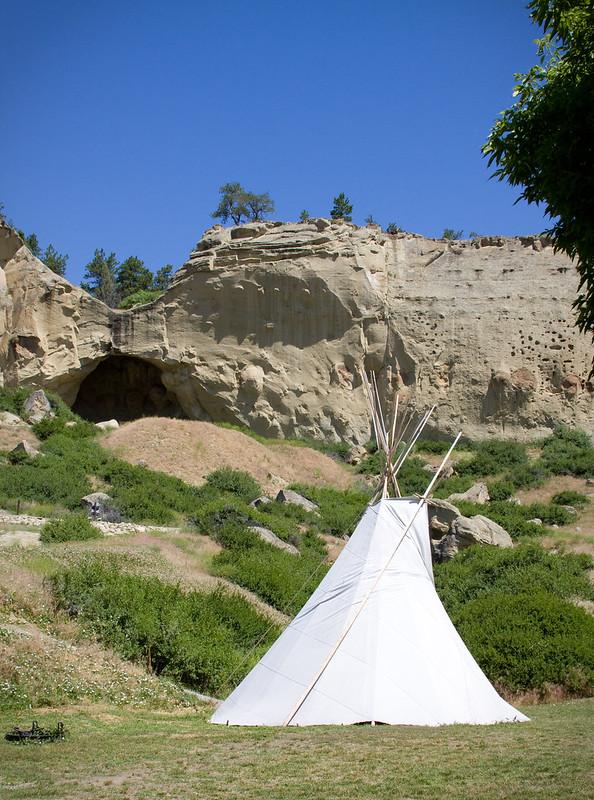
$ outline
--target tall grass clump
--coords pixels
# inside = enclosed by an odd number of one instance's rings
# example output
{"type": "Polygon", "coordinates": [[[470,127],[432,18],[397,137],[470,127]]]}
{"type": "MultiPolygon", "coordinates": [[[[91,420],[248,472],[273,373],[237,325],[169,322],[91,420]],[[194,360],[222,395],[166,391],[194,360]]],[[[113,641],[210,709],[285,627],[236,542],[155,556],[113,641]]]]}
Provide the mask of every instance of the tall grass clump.
{"type": "Polygon", "coordinates": [[[587,576],[593,565],[591,557],[576,554],[558,555],[547,552],[537,545],[523,544],[511,550],[492,548],[468,548],[451,561],[435,567],[436,588],[451,618],[470,650],[490,679],[502,689],[512,693],[536,690],[545,696],[551,684],[571,695],[589,695],[594,693],[594,618],[570,602],[573,598],[594,599],[594,589],[587,576]]]}
{"type": "Polygon", "coordinates": [[[113,648],[125,658],[142,663],[152,672],[169,677],[201,692],[217,695],[228,692],[228,677],[233,673],[236,681],[241,679],[278,635],[280,629],[256,611],[248,601],[241,597],[218,588],[208,592],[185,592],[156,578],[148,578],[127,574],[92,558],[51,577],[51,584],[57,607],[80,619],[102,642],[113,648]],[[262,637],[262,642],[257,650],[251,653],[252,646],[262,637]]]}
{"type": "Polygon", "coordinates": [[[245,502],[248,503],[260,496],[262,492],[261,488],[254,478],[248,473],[225,466],[214,471],[207,476],[206,481],[207,485],[220,492],[226,492],[235,495],[245,502]]]}

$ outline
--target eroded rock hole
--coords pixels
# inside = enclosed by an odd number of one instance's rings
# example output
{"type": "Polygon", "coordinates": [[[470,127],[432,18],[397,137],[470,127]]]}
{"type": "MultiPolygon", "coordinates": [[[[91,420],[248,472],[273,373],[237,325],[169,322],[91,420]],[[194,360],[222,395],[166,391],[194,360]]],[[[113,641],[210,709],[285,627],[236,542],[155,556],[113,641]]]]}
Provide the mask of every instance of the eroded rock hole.
{"type": "Polygon", "coordinates": [[[99,364],[81,383],[73,410],[83,418],[95,422],[112,419],[122,422],[149,416],[184,417],[183,413],[175,395],[166,388],[162,382],[160,370],[154,365],[136,358],[123,356],[111,356],[99,364]]]}

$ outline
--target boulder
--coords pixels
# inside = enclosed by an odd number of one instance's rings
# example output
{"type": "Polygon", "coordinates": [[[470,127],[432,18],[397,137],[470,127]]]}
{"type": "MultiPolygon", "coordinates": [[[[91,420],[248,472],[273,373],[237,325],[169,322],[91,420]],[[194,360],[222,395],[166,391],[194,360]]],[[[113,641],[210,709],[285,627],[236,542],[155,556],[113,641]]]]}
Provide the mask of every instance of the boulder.
{"type": "MultiPolygon", "coordinates": [[[[454,466],[448,463],[443,469],[440,474],[442,479],[446,479],[452,477],[455,472],[454,466]]],[[[431,464],[425,464],[423,467],[424,471],[432,475],[436,473],[439,467],[431,464]]]]}
{"type": "Polygon", "coordinates": [[[348,453],[346,459],[347,463],[354,466],[359,464],[367,455],[367,449],[363,446],[354,446],[348,453]]]}
{"type": "Polygon", "coordinates": [[[119,511],[115,508],[113,499],[107,494],[103,492],[94,492],[81,498],[81,504],[88,514],[95,519],[111,522],[121,522],[121,517],[119,511]]]}
{"type": "Polygon", "coordinates": [[[572,515],[577,515],[577,510],[574,506],[568,505],[559,506],[568,513],[572,515]]]}
{"type": "Polygon", "coordinates": [[[24,421],[18,416],[10,412],[6,411],[0,411],[0,426],[2,427],[13,428],[25,425],[24,421]]]}
{"type": "Polygon", "coordinates": [[[462,516],[458,517],[452,524],[451,529],[452,535],[456,537],[459,550],[472,544],[487,544],[504,548],[513,547],[513,542],[508,532],[498,524],[490,519],[482,515],[476,515],[470,518],[462,516]]]}
{"type": "Polygon", "coordinates": [[[479,515],[469,518],[460,515],[452,524],[450,532],[434,545],[433,549],[436,560],[443,562],[451,559],[461,550],[475,544],[484,544],[506,548],[513,547],[512,539],[505,529],[486,517],[479,515]]]}
{"type": "Polygon", "coordinates": [[[454,520],[460,516],[460,510],[448,501],[431,498],[428,502],[429,527],[432,538],[439,538],[449,531],[450,527],[454,520]]]}
{"type": "Polygon", "coordinates": [[[280,490],[275,498],[277,502],[294,504],[303,508],[307,511],[316,512],[320,509],[316,504],[294,491],[285,488],[280,490]]]}
{"type": "Polygon", "coordinates": [[[280,539],[274,532],[264,527],[258,526],[249,526],[249,529],[258,535],[260,539],[272,545],[277,548],[298,556],[300,555],[299,550],[293,545],[280,539]]]}
{"type": "Polygon", "coordinates": [[[30,458],[34,458],[39,455],[39,451],[31,444],[25,440],[21,440],[9,453],[17,455],[23,454],[30,458]]]}
{"type": "Polygon", "coordinates": [[[25,401],[24,406],[24,413],[27,421],[31,424],[35,424],[43,420],[54,416],[50,402],[43,390],[36,390],[29,395],[25,401]]]}
{"type": "Polygon", "coordinates": [[[534,518],[526,521],[537,526],[542,526],[543,522],[542,523],[542,519],[538,518],[534,518]]]}
{"type": "Polygon", "coordinates": [[[106,421],[97,422],[95,426],[104,431],[108,431],[115,430],[119,428],[119,422],[115,419],[111,419],[106,421]]]}
{"type": "Polygon", "coordinates": [[[448,497],[448,501],[455,502],[466,501],[482,505],[486,503],[490,500],[490,497],[487,486],[483,483],[479,482],[469,488],[466,492],[453,494],[448,497]]]}
{"type": "Polygon", "coordinates": [[[257,508],[263,505],[269,504],[269,503],[273,502],[272,499],[266,496],[260,496],[249,503],[250,507],[257,508]]]}

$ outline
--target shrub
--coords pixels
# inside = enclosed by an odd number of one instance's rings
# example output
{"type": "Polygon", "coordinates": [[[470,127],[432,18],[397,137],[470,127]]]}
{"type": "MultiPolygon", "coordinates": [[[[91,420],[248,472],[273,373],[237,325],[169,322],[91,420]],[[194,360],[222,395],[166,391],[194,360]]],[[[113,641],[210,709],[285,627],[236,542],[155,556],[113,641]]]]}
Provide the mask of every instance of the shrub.
{"type": "Polygon", "coordinates": [[[0,390],[0,411],[6,411],[16,415],[22,418],[25,401],[32,390],[26,387],[12,388],[1,387],[0,390]]]}
{"type": "Polygon", "coordinates": [[[579,492],[570,490],[566,490],[556,494],[552,497],[551,502],[557,505],[567,505],[579,508],[582,507],[590,502],[589,496],[579,492]]]}
{"type": "Polygon", "coordinates": [[[502,549],[491,547],[473,547],[462,551],[451,561],[434,566],[436,588],[449,614],[455,614],[466,604],[480,596],[492,593],[516,594],[525,593],[531,594],[544,591],[566,599],[577,597],[589,600],[594,599],[594,588],[588,579],[588,572],[594,565],[592,559],[584,554],[553,554],[534,543],[522,543],[512,549],[502,549]]]}
{"type": "MultiPolygon", "coordinates": [[[[215,556],[212,565],[216,573],[248,589],[276,608],[290,615],[296,614],[312,593],[328,569],[323,562],[324,558],[320,553],[303,547],[301,556],[296,556],[281,550],[258,539],[256,535],[246,531],[237,544],[233,544],[228,537],[227,542],[231,546],[215,556]]],[[[223,535],[229,536],[229,528],[225,527],[223,535]]],[[[232,535],[239,535],[235,529],[232,535]]]]}
{"type": "Polygon", "coordinates": [[[481,596],[463,606],[453,617],[453,622],[475,658],[491,681],[510,691],[546,690],[548,684],[561,686],[570,694],[581,696],[594,694],[594,619],[582,609],[548,593],[537,591],[536,593],[508,594],[495,593],[481,596]]]}
{"type": "Polygon", "coordinates": [[[440,455],[445,455],[451,446],[451,441],[443,440],[420,439],[415,446],[415,449],[419,452],[440,455]]]}
{"type": "Polygon", "coordinates": [[[85,513],[73,513],[59,519],[51,520],[44,525],[41,531],[41,541],[45,543],[49,543],[71,541],[79,541],[98,538],[102,537],[101,532],[91,524],[85,513]]]}
{"type": "Polygon", "coordinates": [[[50,417],[40,421],[33,426],[33,430],[39,439],[46,440],[56,434],[63,435],[73,439],[78,439],[92,437],[96,435],[98,430],[95,425],[83,420],[73,420],[76,424],[68,426],[66,424],[67,420],[63,417],[50,417]]]}
{"type": "Polygon", "coordinates": [[[155,578],[147,578],[127,574],[94,560],[89,560],[52,577],[51,582],[57,605],[82,619],[103,642],[117,650],[123,657],[144,663],[150,670],[177,680],[199,691],[215,694],[224,693],[231,673],[236,681],[240,680],[279,633],[278,627],[259,614],[248,601],[241,597],[219,589],[209,592],[184,592],[155,578]],[[261,646],[252,653],[250,649],[260,638],[261,646]]]}
{"type": "Polygon", "coordinates": [[[319,512],[321,519],[321,528],[324,532],[337,536],[341,536],[352,533],[369,500],[369,494],[355,490],[338,490],[327,487],[316,487],[308,485],[295,484],[292,488],[319,506],[319,512]]]}
{"type": "Polygon", "coordinates": [[[486,505],[482,505],[461,501],[456,504],[462,514],[466,516],[483,515],[496,522],[508,531],[511,537],[515,539],[525,536],[541,536],[545,531],[541,525],[529,522],[531,519],[540,518],[544,524],[565,524],[573,519],[572,515],[560,507],[551,504],[535,503],[528,505],[519,505],[505,501],[493,501],[486,505]]]}
{"type": "Polygon", "coordinates": [[[459,474],[468,474],[476,476],[494,475],[513,467],[522,466],[528,463],[528,458],[525,446],[517,442],[493,439],[474,443],[472,447],[474,454],[470,460],[458,463],[456,468],[459,474]]]}
{"type": "Polygon", "coordinates": [[[555,474],[569,474],[579,476],[594,477],[594,448],[587,434],[582,431],[561,426],[549,437],[543,443],[541,460],[546,469],[555,474]]]}
{"type": "Polygon", "coordinates": [[[506,474],[504,479],[512,484],[515,489],[530,488],[536,487],[542,485],[550,476],[550,472],[541,461],[537,462],[518,466],[511,470],[506,474]]]}
{"type": "Polygon", "coordinates": [[[233,469],[229,467],[223,467],[207,475],[206,480],[207,484],[221,492],[227,492],[236,495],[245,502],[248,503],[260,496],[262,492],[261,488],[252,476],[245,472],[233,469]]]}
{"type": "Polygon", "coordinates": [[[487,486],[491,501],[499,501],[508,500],[513,495],[515,487],[513,483],[509,480],[500,480],[488,483],[487,486]]]}

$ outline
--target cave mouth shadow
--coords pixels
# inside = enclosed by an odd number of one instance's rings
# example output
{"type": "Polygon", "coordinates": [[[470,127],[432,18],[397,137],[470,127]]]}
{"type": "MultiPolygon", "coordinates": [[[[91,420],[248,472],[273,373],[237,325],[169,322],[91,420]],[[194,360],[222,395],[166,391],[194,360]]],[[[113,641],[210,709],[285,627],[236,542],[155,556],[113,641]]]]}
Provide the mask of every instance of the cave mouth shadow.
{"type": "Polygon", "coordinates": [[[104,360],[82,381],[72,410],[84,419],[94,422],[115,419],[119,422],[129,421],[148,416],[185,417],[175,394],[164,386],[159,368],[153,364],[131,356],[110,356],[104,360]]]}

